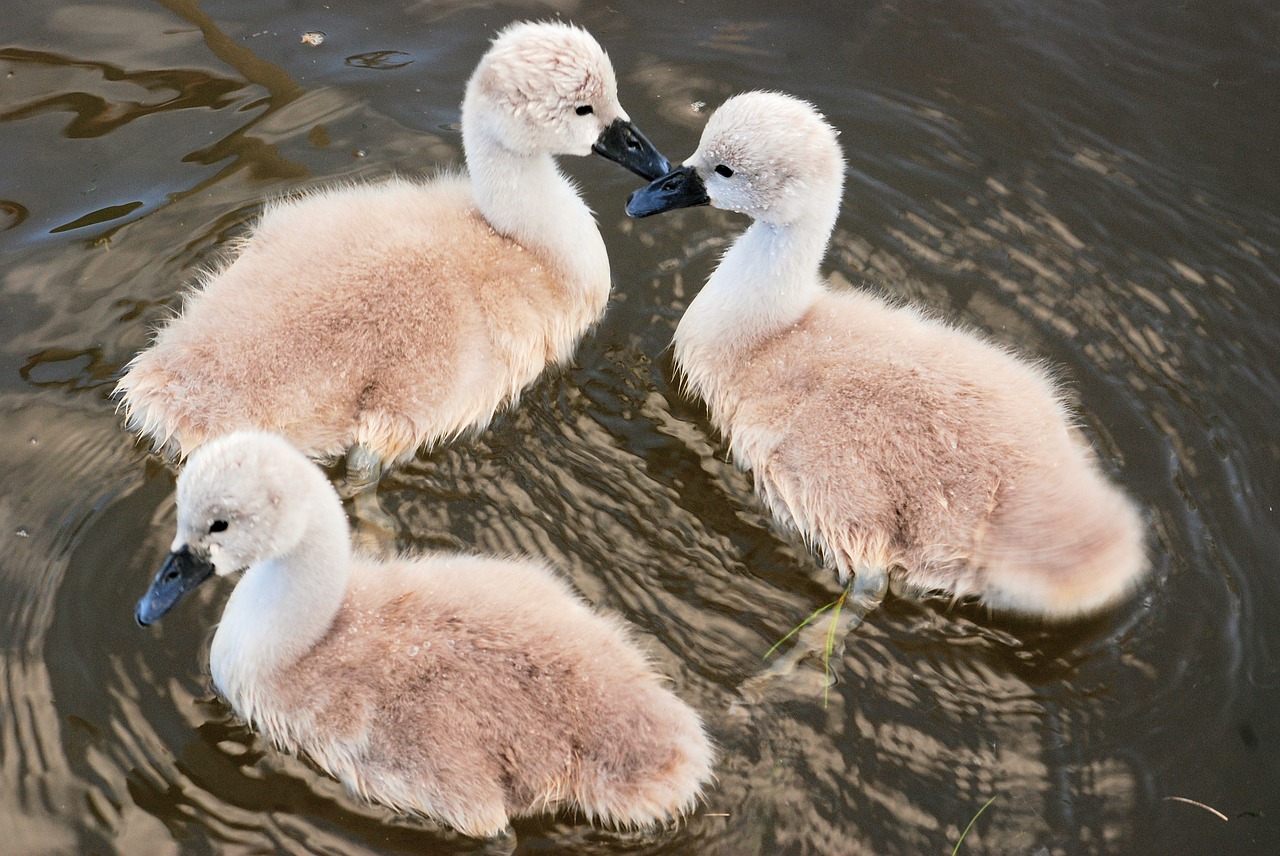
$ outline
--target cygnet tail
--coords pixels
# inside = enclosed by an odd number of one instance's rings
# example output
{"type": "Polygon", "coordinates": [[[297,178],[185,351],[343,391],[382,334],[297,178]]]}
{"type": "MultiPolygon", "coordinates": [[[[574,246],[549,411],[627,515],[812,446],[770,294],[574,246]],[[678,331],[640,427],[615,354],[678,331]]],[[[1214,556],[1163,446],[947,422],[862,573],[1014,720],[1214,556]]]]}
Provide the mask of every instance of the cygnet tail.
{"type": "Polygon", "coordinates": [[[152,351],[146,351],[131,362],[113,392],[124,415],[127,429],[151,441],[156,451],[168,457],[176,457],[188,453],[206,439],[206,430],[192,415],[192,399],[187,388],[150,358],[152,351]]]}
{"type": "Polygon", "coordinates": [[[649,698],[639,700],[633,714],[617,724],[620,731],[598,757],[583,759],[575,801],[588,817],[619,828],[646,828],[670,821],[692,810],[704,786],[710,781],[714,751],[697,713],[654,680],[642,689],[649,698]]]}
{"type": "Polygon", "coordinates": [[[973,563],[985,577],[983,599],[992,608],[1056,619],[1070,619],[1110,607],[1132,592],[1147,569],[1143,520],[1132,502],[1093,466],[1063,469],[1058,480],[1038,485],[1035,491],[1000,503],[994,511],[987,536],[980,541],[973,563]]]}

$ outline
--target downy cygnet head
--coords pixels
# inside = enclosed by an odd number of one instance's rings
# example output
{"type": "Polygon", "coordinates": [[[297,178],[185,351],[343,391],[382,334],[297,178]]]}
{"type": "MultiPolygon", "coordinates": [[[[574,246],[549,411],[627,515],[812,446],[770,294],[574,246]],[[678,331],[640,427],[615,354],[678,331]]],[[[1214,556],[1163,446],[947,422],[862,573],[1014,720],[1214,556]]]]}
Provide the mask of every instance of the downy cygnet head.
{"type": "Polygon", "coordinates": [[[224,576],[287,554],[298,547],[305,535],[313,496],[333,489],[288,442],[278,436],[256,432],[241,432],[210,441],[193,452],[177,481],[177,530],[170,552],[136,610],[135,617],[144,626],[157,621],[188,593],[213,575],[224,576]]]}
{"type": "Polygon", "coordinates": [[[501,31],[471,77],[463,105],[464,136],[482,136],[517,155],[560,154],[586,156],[594,151],[649,180],[670,170],[670,163],[634,126],[618,101],[616,76],[607,54],[585,30],[561,22],[516,23],[501,31]]]}
{"type": "Polygon", "coordinates": [[[793,223],[813,213],[833,219],[842,191],[844,164],[836,132],[810,103],[781,93],[753,92],[732,97],[711,115],[696,151],[679,167],[632,194],[627,205],[628,215],[642,217],[678,208],[709,204],[721,209],[747,214],[756,220],[779,225],[793,223]]]}

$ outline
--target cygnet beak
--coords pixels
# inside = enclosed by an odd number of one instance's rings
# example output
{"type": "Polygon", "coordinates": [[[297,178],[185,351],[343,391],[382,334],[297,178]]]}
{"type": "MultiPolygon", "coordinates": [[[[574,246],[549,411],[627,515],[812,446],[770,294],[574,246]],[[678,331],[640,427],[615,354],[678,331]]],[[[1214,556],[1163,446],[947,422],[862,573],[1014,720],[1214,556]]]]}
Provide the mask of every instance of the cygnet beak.
{"type": "Polygon", "coordinates": [[[629,120],[615,119],[600,135],[592,148],[595,153],[615,162],[647,180],[663,175],[670,169],[670,162],[629,120]]]}
{"type": "Polygon", "coordinates": [[[626,205],[626,211],[629,216],[639,218],[675,209],[710,204],[705,183],[692,166],[682,166],[652,181],[649,185],[632,193],[626,205]]]}
{"type": "Polygon", "coordinates": [[[214,566],[206,557],[197,555],[184,545],[180,550],[170,553],[155,577],[150,587],[136,607],[135,617],[140,626],[147,626],[161,618],[187,593],[214,574],[214,566]]]}

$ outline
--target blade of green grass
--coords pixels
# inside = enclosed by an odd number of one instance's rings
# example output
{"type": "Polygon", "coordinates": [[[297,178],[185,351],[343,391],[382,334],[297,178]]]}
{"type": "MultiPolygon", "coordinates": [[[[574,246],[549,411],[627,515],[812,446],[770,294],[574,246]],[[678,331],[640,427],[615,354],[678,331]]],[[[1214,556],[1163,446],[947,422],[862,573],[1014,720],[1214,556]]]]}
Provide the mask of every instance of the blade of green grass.
{"type": "Polygon", "coordinates": [[[839,598],[834,603],[834,607],[826,638],[823,657],[824,669],[824,699],[823,708],[827,708],[829,701],[829,691],[831,683],[830,674],[831,676],[829,661],[835,645],[839,614],[850,589],[846,588],[839,598]]]}
{"type": "Polygon", "coordinates": [[[780,639],[763,655],[762,659],[766,659],[772,655],[781,645],[798,632],[813,621],[824,612],[840,603],[843,599],[843,595],[836,600],[821,607],[812,613],[802,622],[780,639]]]}
{"type": "Polygon", "coordinates": [[[976,813],[965,828],[952,851],[952,856],[957,856],[960,848],[961,844],[979,817],[995,800],[997,796],[993,795],[976,813]]]}

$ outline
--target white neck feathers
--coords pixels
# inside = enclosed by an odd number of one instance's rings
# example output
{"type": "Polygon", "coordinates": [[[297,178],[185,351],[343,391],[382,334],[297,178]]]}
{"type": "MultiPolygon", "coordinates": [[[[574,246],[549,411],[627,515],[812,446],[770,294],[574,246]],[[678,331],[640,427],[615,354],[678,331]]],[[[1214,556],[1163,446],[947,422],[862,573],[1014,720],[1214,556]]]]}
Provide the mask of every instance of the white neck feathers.
{"type": "Polygon", "coordinates": [[[780,224],[758,221],[734,242],[700,293],[695,297],[678,326],[674,339],[676,361],[695,391],[705,396],[718,368],[725,365],[723,361],[752,348],[765,337],[795,324],[826,291],[819,269],[834,222],[839,200],[838,193],[831,205],[816,205],[809,215],[791,223],[780,224]]]}
{"type": "MultiPolygon", "coordinates": [[[[211,668],[216,686],[245,718],[253,720],[261,678],[289,665],[308,652],[328,632],[347,592],[351,562],[348,524],[337,497],[318,492],[312,503],[312,515],[299,543],[285,555],[249,567],[231,595],[211,645],[211,668]]],[[[331,495],[332,489],[325,483],[322,489],[331,495]]]]}
{"type": "Polygon", "coordinates": [[[601,305],[609,289],[610,273],[607,251],[592,214],[572,183],[561,174],[552,156],[543,152],[519,152],[504,146],[469,92],[463,107],[464,150],[478,210],[495,231],[540,254],[546,262],[560,269],[579,291],[600,296],[601,305]]]}

